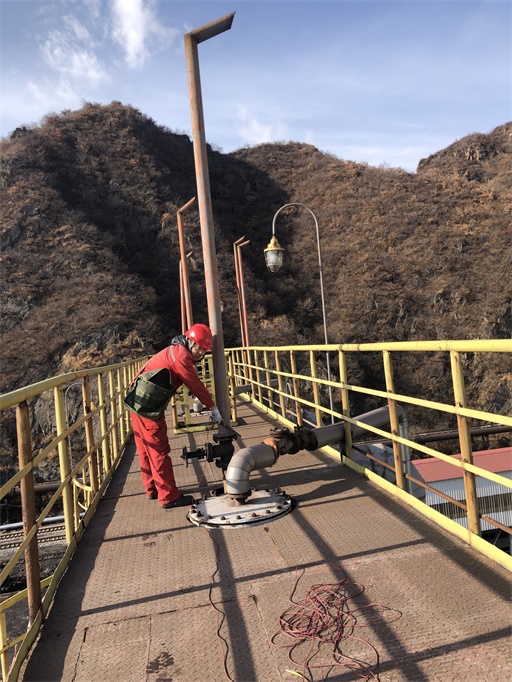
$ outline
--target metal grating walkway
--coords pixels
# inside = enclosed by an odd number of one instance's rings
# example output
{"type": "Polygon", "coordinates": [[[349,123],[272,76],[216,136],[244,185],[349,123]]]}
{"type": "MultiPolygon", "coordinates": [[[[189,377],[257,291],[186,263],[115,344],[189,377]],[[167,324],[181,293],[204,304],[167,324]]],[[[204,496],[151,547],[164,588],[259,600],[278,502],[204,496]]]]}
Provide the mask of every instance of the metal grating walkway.
{"type": "MultiPolygon", "coordinates": [[[[200,682],[230,679],[240,682],[273,682],[302,679],[287,670],[306,671],[288,660],[288,649],[275,647],[269,642],[279,628],[278,618],[287,608],[300,569],[304,569],[295,597],[299,602],[308,586],[337,582],[340,566],[349,580],[364,586],[363,600],[368,604],[380,604],[390,608],[375,624],[358,628],[357,634],[379,652],[378,678],[382,681],[501,681],[512,678],[510,574],[360,476],[319,452],[283,456],[270,470],[252,472],[252,486],[282,487],[299,503],[295,511],[273,522],[249,528],[205,530],[188,523],[185,509],[163,510],[145,497],[140,480],[138,459],[133,447],[129,447],[60,584],[53,607],[19,679],[28,681],[81,682],[200,682]]],[[[213,465],[194,459],[186,469],[180,456],[184,444],[194,451],[212,436],[203,433],[172,438],[176,479],[182,491],[198,495],[221,485],[221,472],[213,465]]],[[[275,423],[248,404],[239,405],[238,448],[261,442],[275,423]]],[[[313,680],[347,681],[363,679],[353,669],[315,669],[313,680]]],[[[368,645],[351,640],[346,649],[352,656],[371,660],[368,645]]]]}

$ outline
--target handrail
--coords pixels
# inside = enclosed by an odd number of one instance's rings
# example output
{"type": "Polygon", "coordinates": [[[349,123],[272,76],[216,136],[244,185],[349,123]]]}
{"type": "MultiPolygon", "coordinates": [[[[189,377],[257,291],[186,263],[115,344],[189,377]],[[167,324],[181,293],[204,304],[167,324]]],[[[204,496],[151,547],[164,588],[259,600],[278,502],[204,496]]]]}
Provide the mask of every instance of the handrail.
{"type": "MultiPolygon", "coordinates": [[[[512,530],[487,514],[481,514],[477,486],[477,477],[508,490],[512,489],[512,479],[474,465],[469,425],[469,419],[512,428],[512,416],[492,413],[478,405],[470,405],[466,398],[463,353],[501,353],[507,355],[503,370],[503,377],[509,372],[512,339],[478,339],[371,343],[286,346],[255,346],[227,349],[233,358],[229,366],[233,368],[231,378],[238,386],[247,384],[252,388],[243,396],[290,428],[308,423],[313,426],[321,426],[323,417],[345,421],[346,425],[363,427],[369,433],[391,441],[393,448],[395,483],[391,483],[354,461],[351,431],[346,427],[342,451],[331,447],[325,448],[328,453],[402,499],[496,561],[512,570],[512,560],[510,556],[482,539],[482,522],[511,535],[512,530]],[[418,482],[404,466],[403,447],[420,456],[424,456],[448,463],[462,473],[466,499],[464,519],[459,523],[445,517],[408,492],[408,481],[418,482]],[[396,390],[395,374],[400,375],[402,368],[394,353],[446,353],[449,357],[453,392],[451,402],[442,402],[407,395],[396,390]],[[460,459],[418,443],[399,432],[397,405],[412,412],[419,407],[445,419],[456,419],[460,459]],[[349,380],[346,360],[350,354],[361,357],[364,353],[380,353],[382,357],[382,385],[370,388],[349,380]],[[379,398],[390,408],[390,432],[366,425],[353,418],[350,409],[351,399],[355,394],[374,401],[379,398]],[[331,382],[326,377],[327,355],[336,353],[338,357],[337,374],[331,371],[331,382]],[[337,397],[338,410],[330,410],[325,387],[332,387],[337,397]],[[279,381],[277,386],[270,385],[272,377],[279,381]],[[283,387],[283,379],[288,380],[287,389],[283,387]]],[[[423,362],[430,362],[427,355],[423,362]]],[[[425,483],[424,490],[431,488],[425,483]]]]}
{"type": "MultiPolygon", "coordinates": [[[[129,367],[133,365],[133,360],[112,365],[104,366],[97,368],[80,370],[56,376],[4,394],[0,394],[0,411],[16,405],[49,390],[74,380],[86,377],[93,376],[111,371],[129,367]]],[[[147,358],[137,361],[137,363],[143,363],[147,358]]]]}
{"type": "Polygon", "coordinates": [[[24,531],[24,537],[0,570],[0,586],[6,582],[24,554],[26,589],[0,604],[0,658],[3,681],[14,680],[25,655],[35,638],[50,606],[57,584],[119,461],[130,434],[130,424],[123,400],[130,383],[147,358],[143,358],[95,368],[90,368],[64,374],[0,395],[0,412],[16,407],[16,423],[19,470],[0,488],[0,502],[10,495],[16,486],[20,485],[24,531]],[[53,575],[40,581],[38,533],[43,523],[55,507],[62,504],[67,548],[53,575]],[[41,463],[57,460],[56,452],[58,456],[57,474],[60,483],[43,509],[37,508],[34,485],[34,472],[41,463]],[[38,401],[44,401],[45,405],[53,405],[48,417],[52,435],[50,442],[35,442],[30,425],[35,420],[34,407],[38,401]],[[82,382],[82,415],[69,425],[63,387],[78,379],[82,382]],[[6,615],[9,607],[26,598],[28,605],[28,627],[20,631],[8,632],[6,615]],[[70,461],[69,438],[73,435],[83,442],[76,463],[70,461]],[[12,648],[20,646],[15,656],[11,656],[12,648]],[[96,380],[96,385],[91,387],[91,380],[96,380]],[[42,598],[42,588],[47,590],[42,598]]]}

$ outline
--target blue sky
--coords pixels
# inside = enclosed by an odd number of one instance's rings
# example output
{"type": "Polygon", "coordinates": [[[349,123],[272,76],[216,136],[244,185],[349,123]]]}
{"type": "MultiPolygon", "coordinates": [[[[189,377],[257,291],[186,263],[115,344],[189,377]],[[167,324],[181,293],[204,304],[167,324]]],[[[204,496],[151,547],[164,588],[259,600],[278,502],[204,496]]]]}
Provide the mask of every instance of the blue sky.
{"type": "Polygon", "coordinates": [[[511,60],[512,0],[260,0],[206,1],[142,0],[1,0],[1,136],[6,136],[19,125],[38,124],[46,113],[79,108],[87,101],[107,104],[114,99],[133,106],[170,130],[191,133],[190,115],[183,34],[230,13],[236,12],[231,30],[199,45],[199,52],[207,141],[225,152],[260,143],[292,140],[309,143],[342,159],[414,170],[420,160],[472,132],[487,132],[512,119],[511,60]]]}

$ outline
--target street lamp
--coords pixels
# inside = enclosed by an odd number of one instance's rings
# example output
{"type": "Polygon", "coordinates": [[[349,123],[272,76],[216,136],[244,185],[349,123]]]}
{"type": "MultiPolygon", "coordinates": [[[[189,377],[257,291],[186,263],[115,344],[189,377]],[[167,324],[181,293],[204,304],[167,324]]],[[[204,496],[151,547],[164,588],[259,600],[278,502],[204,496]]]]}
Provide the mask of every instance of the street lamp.
{"type": "Polygon", "coordinates": [[[192,124],[192,134],[199,214],[200,220],[207,300],[209,325],[212,331],[213,339],[212,353],[214,372],[215,394],[218,408],[226,425],[230,425],[230,412],[222,319],[220,308],[220,301],[213,216],[207,154],[207,150],[199,64],[198,45],[230,29],[234,18],[234,12],[186,34],[184,38],[192,124]]]}
{"type": "MultiPolygon", "coordinates": [[[[272,224],[272,237],[268,245],[264,250],[266,265],[271,272],[277,272],[282,265],[283,260],[284,250],[280,245],[275,235],[275,229],[276,219],[280,212],[286,208],[293,206],[298,206],[307,210],[312,216],[315,222],[320,280],[320,285],[325,345],[328,345],[327,321],[326,315],[323,277],[323,273],[321,253],[318,221],[313,211],[302,203],[294,202],[283,206],[275,213],[272,224]]],[[[327,371],[328,381],[331,381],[329,354],[330,353],[326,352],[327,371]]],[[[329,386],[330,409],[333,411],[333,405],[332,386],[329,386]]],[[[331,415],[332,422],[334,422],[334,415],[331,415]]]]}

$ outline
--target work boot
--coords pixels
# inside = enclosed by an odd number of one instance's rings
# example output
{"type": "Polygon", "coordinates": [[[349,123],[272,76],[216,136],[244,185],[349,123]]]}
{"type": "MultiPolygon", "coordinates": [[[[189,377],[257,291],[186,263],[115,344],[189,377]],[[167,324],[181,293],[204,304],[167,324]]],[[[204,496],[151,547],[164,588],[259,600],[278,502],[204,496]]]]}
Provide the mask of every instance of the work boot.
{"type": "Polygon", "coordinates": [[[151,500],[154,500],[158,498],[157,492],[152,492],[150,493],[146,493],[146,497],[151,500]]]}
{"type": "Polygon", "coordinates": [[[193,505],[194,499],[191,495],[181,495],[179,498],[171,502],[165,503],[159,506],[164,509],[170,509],[180,507],[193,505]]]}

